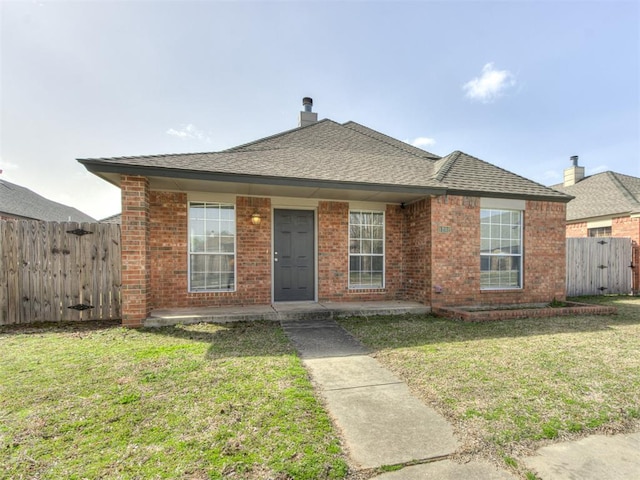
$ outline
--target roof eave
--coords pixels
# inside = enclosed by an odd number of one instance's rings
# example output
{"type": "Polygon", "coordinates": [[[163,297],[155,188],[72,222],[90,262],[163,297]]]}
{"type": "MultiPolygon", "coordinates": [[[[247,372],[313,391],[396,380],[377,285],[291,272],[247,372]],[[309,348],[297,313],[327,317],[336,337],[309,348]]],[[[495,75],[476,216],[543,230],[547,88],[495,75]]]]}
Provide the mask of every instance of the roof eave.
{"type": "Polygon", "coordinates": [[[475,190],[448,189],[446,194],[453,195],[459,195],[511,199],[516,199],[538,201],[548,201],[562,203],[567,203],[573,199],[574,197],[567,195],[563,197],[557,196],[552,196],[529,194],[522,194],[503,192],[475,191],[475,190]]]}
{"type": "Polygon", "coordinates": [[[428,195],[442,195],[448,192],[446,187],[409,185],[384,184],[361,182],[347,182],[317,179],[291,178],[275,176],[267,176],[213,172],[155,167],[115,164],[89,159],[77,159],[89,171],[119,187],[117,183],[100,174],[102,173],[157,177],[175,178],[237,183],[250,183],[262,185],[292,186],[352,190],[365,190],[428,195]]]}

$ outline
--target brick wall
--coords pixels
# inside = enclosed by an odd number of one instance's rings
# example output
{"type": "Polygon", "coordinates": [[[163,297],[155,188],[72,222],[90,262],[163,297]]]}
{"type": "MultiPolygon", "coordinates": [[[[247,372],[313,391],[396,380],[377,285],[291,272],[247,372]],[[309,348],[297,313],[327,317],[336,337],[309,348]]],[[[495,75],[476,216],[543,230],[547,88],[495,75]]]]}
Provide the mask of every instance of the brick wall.
{"type": "Polygon", "coordinates": [[[475,197],[454,196],[448,195],[433,198],[431,202],[431,299],[432,305],[469,305],[479,301],[480,289],[480,199],[475,197]]]}
{"type": "Polygon", "coordinates": [[[267,198],[240,197],[236,198],[237,222],[237,282],[238,288],[236,303],[247,305],[252,304],[271,304],[271,246],[272,219],[271,210],[271,200],[267,198]],[[261,222],[258,226],[251,223],[251,216],[255,211],[261,215],[261,222]]]}
{"type": "Polygon", "coordinates": [[[566,224],[566,237],[570,238],[579,237],[579,238],[584,237],[588,237],[588,230],[586,222],[580,222],[578,223],[566,224]]]}
{"type": "Polygon", "coordinates": [[[551,202],[527,201],[525,213],[524,246],[525,251],[524,278],[525,289],[529,298],[528,302],[540,302],[554,299],[563,300],[566,296],[566,232],[565,228],[566,204],[551,202]]]}
{"type": "Polygon", "coordinates": [[[349,204],[345,202],[320,201],[318,205],[317,217],[318,231],[318,296],[320,301],[346,301],[348,278],[348,226],[349,204]]]}
{"type": "Polygon", "coordinates": [[[140,327],[143,321],[149,314],[151,307],[149,238],[149,183],[147,177],[122,175],[121,180],[122,212],[121,234],[122,296],[122,325],[133,327],[140,327]]]}
{"type": "Polygon", "coordinates": [[[320,201],[318,207],[318,295],[319,301],[380,301],[400,298],[403,280],[402,262],[404,214],[400,207],[389,205],[385,211],[385,258],[386,280],[385,288],[379,289],[349,289],[348,282],[349,256],[348,247],[349,243],[349,204],[345,202],[320,201]]]}
{"type": "MultiPolygon", "coordinates": [[[[640,244],[640,218],[632,218],[629,216],[612,218],[612,222],[611,237],[622,237],[630,238],[640,244]]],[[[566,225],[566,237],[588,237],[588,230],[586,222],[580,222],[566,225]]]]}
{"type": "Polygon", "coordinates": [[[179,192],[165,192],[151,191],[150,196],[150,222],[151,278],[152,308],[169,308],[173,306],[186,306],[184,299],[188,286],[188,267],[187,244],[188,240],[187,205],[187,194],[179,192]]]}
{"type": "MultiPolygon", "coordinates": [[[[565,248],[564,204],[528,201],[524,217],[524,288],[520,290],[480,291],[480,199],[476,197],[444,196],[419,201],[405,208],[395,205],[386,206],[385,251],[386,284],[384,289],[352,290],[348,288],[348,245],[349,203],[334,201],[319,201],[317,213],[318,233],[318,295],[320,301],[367,301],[405,299],[436,305],[461,305],[540,302],[564,298],[565,248]]],[[[124,325],[139,326],[151,309],[234,305],[269,304],[271,300],[271,241],[272,223],[270,199],[238,196],[236,200],[237,291],[188,293],[188,207],[186,193],[151,191],[145,177],[122,176],[123,218],[123,321],[124,325]],[[251,214],[257,211],[263,217],[259,226],[251,223],[251,214]]]]}
{"type": "Polygon", "coordinates": [[[432,285],[431,302],[432,306],[449,305],[509,304],[547,302],[554,298],[561,300],[565,298],[565,203],[527,201],[524,216],[524,284],[521,290],[480,290],[480,199],[475,197],[445,196],[432,199],[431,214],[432,249],[431,269],[432,273],[432,285]],[[441,227],[450,227],[452,231],[445,233],[441,232],[441,227]]]}
{"type": "Polygon", "coordinates": [[[635,242],[640,244],[640,218],[622,217],[612,219],[612,237],[623,237],[630,238],[635,242]]]}
{"type": "Polygon", "coordinates": [[[405,227],[403,231],[405,283],[403,293],[405,299],[423,302],[428,304],[431,300],[431,259],[430,255],[431,243],[431,202],[428,198],[407,206],[405,210],[405,227]]]}
{"type": "Polygon", "coordinates": [[[404,252],[405,248],[404,243],[405,217],[404,210],[398,205],[387,205],[385,212],[385,281],[386,297],[390,299],[403,298],[404,294],[405,273],[404,270],[404,252]]]}
{"type": "Polygon", "coordinates": [[[152,191],[151,196],[150,222],[151,226],[151,274],[152,308],[158,309],[169,308],[262,304],[269,304],[271,300],[271,252],[271,208],[270,199],[246,197],[236,197],[236,260],[237,290],[230,292],[188,292],[188,212],[187,197],[184,193],[152,191]],[[262,216],[261,223],[255,226],[251,221],[251,214],[257,211],[262,216]]]}

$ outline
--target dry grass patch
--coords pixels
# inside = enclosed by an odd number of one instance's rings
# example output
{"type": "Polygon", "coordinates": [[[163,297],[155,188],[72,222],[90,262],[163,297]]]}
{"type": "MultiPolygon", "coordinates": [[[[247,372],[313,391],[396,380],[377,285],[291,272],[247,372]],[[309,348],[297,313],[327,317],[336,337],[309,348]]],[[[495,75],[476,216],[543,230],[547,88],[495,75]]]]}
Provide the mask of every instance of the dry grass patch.
{"type": "Polygon", "coordinates": [[[317,401],[304,368],[277,324],[254,323],[250,324],[177,326],[154,330],[128,330],[113,326],[97,328],[85,325],[13,329],[0,329],[0,478],[96,478],[289,479],[344,478],[348,467],[326,412],[317,401]]]}
{"type": "Polygon", "coordinates": [[[406,381],[415,392],[451,420],[463,445],[460,455],[481,455],[526,476],[515,459],[546,443],[575,438],[593,433],[627,432],[640,429],[640,299],[628,297],[597,297],[588,301],[617,306],[619,314],[611,316],[557,317],[545,319],[524,319],[482,323],[464,323],[427,316],[390,317],[378,319],[354,318],[341,321],[345,328],[374,350],[376,358],[406,381]]]}

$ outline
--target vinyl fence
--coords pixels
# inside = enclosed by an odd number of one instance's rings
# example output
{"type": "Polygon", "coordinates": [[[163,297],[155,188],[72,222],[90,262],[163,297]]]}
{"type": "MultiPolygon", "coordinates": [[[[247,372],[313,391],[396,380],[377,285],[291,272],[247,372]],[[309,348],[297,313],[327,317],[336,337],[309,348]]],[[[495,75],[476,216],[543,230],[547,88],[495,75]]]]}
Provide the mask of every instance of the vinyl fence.
{"type": "Polygon", "coordinates": [[[116,224],[84,223],[64,223],[18,220],[1,220],[0,225],[0,325],[21,324],[44,321],[77,321],[121,318],[120,283],[120,226],[116,224]]]}
{"type": "Polygon", "coordinates": [[[638,268],[633,263],[633,248],[631,239],[627,238],[595,237],[597,238],[568,238],[566,254],[567,268],[567,296],[614,294],[630,294],[634,288],[632,279],[634,268],[638,268]]]}

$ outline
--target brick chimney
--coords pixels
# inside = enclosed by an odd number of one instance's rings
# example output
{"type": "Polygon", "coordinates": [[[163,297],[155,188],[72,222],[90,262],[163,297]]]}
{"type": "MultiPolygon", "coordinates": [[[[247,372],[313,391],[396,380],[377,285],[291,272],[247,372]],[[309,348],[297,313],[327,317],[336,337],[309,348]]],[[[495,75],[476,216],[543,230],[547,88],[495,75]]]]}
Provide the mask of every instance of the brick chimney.
{"type": "Polygon", "coordinates": [[[301,127],[305,126],[310,125],[317,122],[317,113],[312,112],[313,100],[309,97],[304,97],[302,101],[303,106],[304,110],[300,112],[299,117],[299,121],[298,126],[301,127]]]}
{"type": "Polygon", "coordinates": [[[571,186],[581,181],[585,176],[585,168],[578,165],[579,156],[571,156],[570,161],[572,162],[572,166],[564,170],[564,175],[563,186],[566,187],[571,186]]]}

